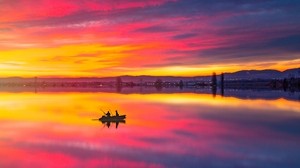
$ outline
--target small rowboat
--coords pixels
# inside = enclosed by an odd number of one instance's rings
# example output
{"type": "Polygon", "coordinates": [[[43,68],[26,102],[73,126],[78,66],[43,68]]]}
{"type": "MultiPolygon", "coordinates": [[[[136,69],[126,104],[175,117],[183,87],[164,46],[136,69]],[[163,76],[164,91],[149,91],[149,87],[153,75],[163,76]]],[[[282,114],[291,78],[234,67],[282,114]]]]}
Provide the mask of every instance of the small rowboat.
{"type": "Polygon", "coordinates": [[[121,122],[125,120],[126,116],[127,115],[122,115],[118,116],[101,116],[103,117],[99,118],[99,121],[104,122],[121,122]]]}

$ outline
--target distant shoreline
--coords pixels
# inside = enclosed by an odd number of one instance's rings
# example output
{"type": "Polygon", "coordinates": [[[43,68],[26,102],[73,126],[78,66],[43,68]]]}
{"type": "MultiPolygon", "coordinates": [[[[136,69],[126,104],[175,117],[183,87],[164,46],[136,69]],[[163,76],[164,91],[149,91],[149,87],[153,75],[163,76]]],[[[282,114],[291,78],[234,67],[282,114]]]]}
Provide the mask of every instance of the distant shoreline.
{"type": "MultiPolygon", "coordinates": [[[[101,77],[83,77],[85,76],[79,77],[48,77],[44,76],[40,77],[39,76],[33,77],[20,77],[16,76],[10,77],[0,77],[0,80],[9,80],[7,79],[14,80],[21,80],[32,79],[39,78],[37,79],[51,80],[49,79],[56,80],[54,79],[61,80],[88,80],[86,81],[93,80],[112,80],[116,78],[120,77],[124,80],[131,80],[136,79],[141,80],[141,79],[145,80],[149,80],[153,81],[154,79],[175,80],[197,79],[205,80],[209,80],[211,79],[211,75],[198,76],[174,76],[170,75],[166,76],[162,76],[142,75],[135,76],[129,75],[119,75],[121,76],[101,77]]],[[[281,79],[293,77],[298,78],[300,78],[300,67],[297,68],[287,69],[288,70],[280,71],[272,69],[260,70],[241,70],[236,72],[228,73],[224,72],[223,75],[224,74],[226,80],[240,80],[267,79],[281,79]]],[[[221,73],[215,75],[219,78],[222,73],[221,73]]]]}

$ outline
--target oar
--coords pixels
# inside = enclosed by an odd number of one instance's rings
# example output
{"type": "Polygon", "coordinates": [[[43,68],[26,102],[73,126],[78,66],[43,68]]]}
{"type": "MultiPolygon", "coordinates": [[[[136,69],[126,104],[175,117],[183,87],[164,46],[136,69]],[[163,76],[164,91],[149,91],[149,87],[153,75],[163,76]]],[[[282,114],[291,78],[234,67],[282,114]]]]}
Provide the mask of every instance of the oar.
{"type": "Polygon", "coordinates": [[[105,113],[101,108],[99,109],[104,113],[105,113]]]}
{"type": "Polygon", "coordinates": [[[100,108],[100,109],[103,113],[105,115],[107,114],[100,108]]]}

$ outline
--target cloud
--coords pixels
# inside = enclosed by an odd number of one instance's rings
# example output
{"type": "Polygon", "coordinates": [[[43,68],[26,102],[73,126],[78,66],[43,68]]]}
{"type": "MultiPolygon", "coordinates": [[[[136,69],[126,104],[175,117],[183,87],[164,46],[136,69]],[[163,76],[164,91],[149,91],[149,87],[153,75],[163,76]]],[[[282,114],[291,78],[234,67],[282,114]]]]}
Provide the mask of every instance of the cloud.
{"type": "Polygon", "coordinates": [[[13,30],[10,28],[0,28],[0,32],[9,32],[13,30]]]}
{"type": "Polygon", "coordinates": [[[175,28],[166,27],[166,26],[155,25],[155,26],[146,27],[144,28],[140,28],[136,30],[135,31],[135,32],[150,33],[155,33],[162,32],[160,33],[168,32],[172,32],[176,30],[175,28]]]}
{"type": "MultiPolygon", "coordinates": [[[[20,48],[34,49],[60,47],[77,44],[100,44],[121,46],[128,45],[140,48],[126,52],[126,56],[115,61],[114,66],[119,66],[125,68],[131,68],[150,67],[158,69],[167,66],[209,65],[226,63],[245,64],[251,62],[255,65],[260,63],[282,61],[290,61],[300,57],[299,47],[300,25],[299,21],[300,15],[300,2],[293,0],[282,1],[278,0],[254,1],[217,0],[213,2],[208,0],[171,0],[140,1],[136,0],[122,1],[100,1],[96,0],[86,1],[77,0],[71,1],[62,1],[55,3],[49,0],[42,0],[38,2],[31,0],[16,0],[12,1],[2,0],[0,4],[0,12],[6,14],[0,17],[0,50],[12,50],[20,48]]],[[[105,53],[85,56],[84,60],[74,60],[82,65],[87,62],[93,62],[95,57],[106,57],[105,53]]],[[[110,52],[109,57],[117,57],[118,53],[110,52]]],[[[78,55],[86,53],[74,53],[74,56],[78,55]]],[[[97,69],[95,63],[91,69],[97,69]]]]}
{"type": "Polygon", "coordinates": [[[179,40],[191,38],[197,36],[197,33],[184,33],[186,34],[181,34],[173,36],[172,39],[179,40]]]}
{"type": "Polygon", "coordinates": [[[272,39],[272,40],[266,43],[265,47],[269,47],[274,49],[275,50],[279,49],[278,48],[283,50],[296,52],[300,52],[300,46],[299,48],[300,40],[300,34],[296,34],[294,35],[284,36],[284,37],[272,39]]]}

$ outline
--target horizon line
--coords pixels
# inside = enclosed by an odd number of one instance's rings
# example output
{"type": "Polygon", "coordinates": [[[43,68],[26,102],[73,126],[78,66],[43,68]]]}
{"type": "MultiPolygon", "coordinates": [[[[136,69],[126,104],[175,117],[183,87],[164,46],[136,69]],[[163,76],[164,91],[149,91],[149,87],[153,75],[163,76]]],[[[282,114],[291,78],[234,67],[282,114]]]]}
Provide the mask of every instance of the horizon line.
{"type": "MultiPolygon", "coordinates": [[[[143,76],[154,77],[180,77],[185,78],[202,77],[209,77],[213,75],[214,71],[213,72],[212,70],[211,75],[204,75],[188,76],[190,75],[182,76],[164,75],[130,75],[124,74],[126,75],[110,76],[0,76],[0,78],[109,78],[126,77],[124,76],[131,77],[139,77],[143,76]]],[[[216,73],[217,76],[221,75],[222,73],[225,74],[231,74],[243,71],[267,71],[269,70],[281,72],[281,73],[285,71],[295,69],[299,69],[300,71],[300,67],[296,67],[298,68],[291,68],[283,70],[271,69],[264,69],[260,70],[254,69],[245,69],[237,71],[232,72],[228,72],[216,73]]]]}

